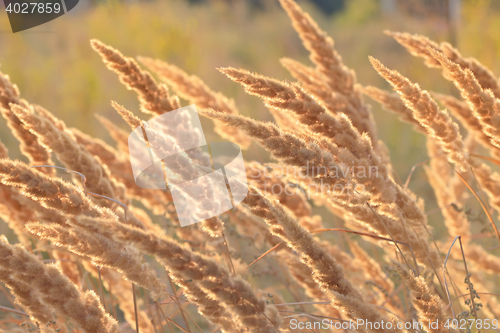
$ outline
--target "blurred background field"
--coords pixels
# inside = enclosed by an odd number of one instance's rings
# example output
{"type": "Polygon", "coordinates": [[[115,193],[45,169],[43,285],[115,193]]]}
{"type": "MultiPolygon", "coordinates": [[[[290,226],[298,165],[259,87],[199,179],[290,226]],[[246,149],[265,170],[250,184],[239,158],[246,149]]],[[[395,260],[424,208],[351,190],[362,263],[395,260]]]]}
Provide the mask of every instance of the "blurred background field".
{"type": "MultiPolygon", "coordinates": [[[[78,9],[52,22],[24,32],[12,34],[5,13],[0,13],[0,70],[10,76],[12,81],[18,85],[22,96],[31,102],[44,106],[71,126],[109,141],[107,134],[95,118],[95,114],[104,115],[127,129],[126,125],[113,110],[110,105],[111,98],[140,115],[135,94],[125,89],[119,82],[115,74],[105,69],[99,56],[92,51],[89,44],[90,38],[96,38],[118,49],[126,55],[134,57],[139,55],[162,59],[200,77],[212,88],[234,98],[241,113],[261,120],[271,120],[271,116],[259,99],[245,94],[242,88],[219,73],[215,68],[227,66],[240,67],[272,77],[287,80],[293,79],[279,63],[280,57],[289,57],[308,63],[307,54],[284,12],[276,1],[195,1],[179,0],[157,1],[91,1],[81,0],[78,9]]],[[[382,33],[385,29],[423,34],[438,42],[450,41],[466,56],[474,56],[498,75],[500,68],[500,0],[462,0],[457,23],[450,19],[449,0],[430,1],[422,0],[403,1],[371,0],[317,0],[317,4],[307,1],[298,2],[335,41],[337,49],[347,65],[356,71],[359,83],[388,89],[388,85],[375,73],[368,60],[370,54],[390,67],[399,71],[428,90],[457,94],[453,85],[442,78],[437,70],[425,68],[422,60],[412,57],[390,37],[382,33]]],[[[427,159],[424,137],[369,100],[372,105],[379,130],[379,136],[389,147],[396,175],[404,182],[412,166],[427,159]]],[[[422,170],[418,169],[409,186],[426,201],[426,211],[436,209],[431,189],[422,170]]],[[[11,157],[24,159],[18,151],[16,142],[1,120],[0,125],[0,138],[11,150],[11,157]]],[[[248,160],[257,159],[262,160],[262,151],[253,145],[244,157],[248,160]]],[[[217,140],[210,127],[204,126],[209,140],[217,140]]],[[[431,225],[440,225],[438,213],[430,216],[431,225]]]]}

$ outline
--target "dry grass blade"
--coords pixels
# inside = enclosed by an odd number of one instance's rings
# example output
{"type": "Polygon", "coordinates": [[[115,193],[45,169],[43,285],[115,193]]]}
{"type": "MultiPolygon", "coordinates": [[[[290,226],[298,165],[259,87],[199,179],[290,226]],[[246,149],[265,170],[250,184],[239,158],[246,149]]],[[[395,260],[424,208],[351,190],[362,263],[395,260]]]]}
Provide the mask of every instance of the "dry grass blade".
{"type": "Polygon", "coordinates": [[[446,265],[450,255],[451,250],[456,241],[459,240],[460,247],[466,274],[466,281],[468,285],[469,292],[471,305],[474,314],[474,318],[478,319],[476,307],[474,300],[473,288],[470,281],[470,275],[467,268],[467,264],[461,239],[461,236],[457,236],[453,241],[448,251],[443,267],[443,273],[447,296],[449,302],[448,306],[451,310],[454,318],[455,318],[455,314],[452,305],[452,300],[451,300],[448,288],[446,281],[446,276],[447,272],[446,269],[446,265]]]}
{"type": "Polygon", "coordinates": [[[26,313],[22,311],[17,310],[2,306],[0,306],[0,310],[10,312],[24,316],[28,316],[29,318],[29,314],[26,313]]]}
{"type": "MultiPolygon", "coordinates": [[[[479,202],[489,221],[492,226],[499,241],[500,243],[500,234],[496,225],[493,219],[489,210],[485,205],[485,204],[468,183],[464,178],[458,171],[454,170],[458,176],[467,187],[469,189],[479,202]]],[[[473,172],[472,170],[471,168],[471,172],[473,172]]]]}
{"type": "Polygon", "coordinates": [[[491,162],[495,164],[500,166],[500,160],[498,159],[493,158],[485,156],[474,154],[470,154],[470,156],[486,160],[491,162]]]}

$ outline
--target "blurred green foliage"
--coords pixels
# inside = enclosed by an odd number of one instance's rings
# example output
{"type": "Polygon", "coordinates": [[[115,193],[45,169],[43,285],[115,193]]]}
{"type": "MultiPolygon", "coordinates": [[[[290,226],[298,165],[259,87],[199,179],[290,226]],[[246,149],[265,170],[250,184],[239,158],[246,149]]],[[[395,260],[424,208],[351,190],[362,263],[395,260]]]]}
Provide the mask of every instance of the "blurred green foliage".
{"type": "MultiPolygon", "coordinates": [[[[285,13],[276,2],[264,10],[253,10],[243,1],[214,1],[210,3],[192,4],[184,0],[124,3],[116,1],[102,2],[91,8],[77,10],[47,24],[21,33],[12,34],[5,15],[0,20],[0,70],[8,75],[19,86],[22,96],[31,102],[42,105],[72,126],[108,140],[107,135],[93,116],[98,112],[127,128],[110,106],[110,99],[114,100],[140,115],[135,94],[122,86],[114,73],[108,71],[90,47],[89,39],[96,38],[118,49],[127,56],[143,55],[165,60],[201,77],[209,86],[234,98],[241,113],[265,120],[272,119],[260,100],[245,94],[242,88],[216,71],[216,67],[231,66],[240,67],[279,79],[292,80],[291,76],[279,65],[280,57],[289,57],[309,63],[308,54],[302,46],[285,13]]],[[[403,11],[390,15],[383,15],[378,0],[348,0],[343,11],[333,16],[325,16],[312,4],[302,1],[301,5],[335,41],[337,49],[347,65],[355,70],[360,83],[388,88],[387,84],[375,73],[368,60],[368,55],[373,55],[391,68],[396,69],[426,89],[456,94],[454,87],[442,78],[438,70],[425,68],[421,59],[414,58],[392,39],[382,32],[387,29],[423,34],[437,41],[447,40],[451,34],[446,20],[431,13],[424,19],[410,16],[403,11]]],[[[458,47],[464,55],[476,57],[496,73],[500,73],[500,7],[492,0],[464,0],[461,25],[456,32],[458,47]]],[[[397,177],[404,181],[413,165],[426,159],[425,138],[373,103],[374,114],[379,128],[379,137],[389,146],[397,177]]],[[[417,180],[425,178],[420,168],[410,186],[422,197],[433,197],[428,183],[417,180]]],[[[21,157],[16,148],[17,144],[2,121],[0,125],[0,138],[12,149],[11,157],[21,157]]],[[[263,151],[253,146],[246,154],[246,159],[261,158],[263,151]]],[[[427,209],[436,208],[430,204],[427,209]]]]}

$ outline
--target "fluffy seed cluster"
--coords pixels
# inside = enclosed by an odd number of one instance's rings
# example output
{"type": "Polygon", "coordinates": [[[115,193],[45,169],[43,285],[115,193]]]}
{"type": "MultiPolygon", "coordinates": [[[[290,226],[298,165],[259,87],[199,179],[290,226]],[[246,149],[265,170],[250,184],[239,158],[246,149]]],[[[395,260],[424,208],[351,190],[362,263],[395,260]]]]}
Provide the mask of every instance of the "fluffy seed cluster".
{"type": "MultiPolygon", "coordinates": [[[[323,317],[338,322],[363,320],[368,323],[388,323],[383,332],[405,332],[398,323],[420,321],[428,332],[448,332],[444,324],[458,312],[462,298],[467,306],[460,318],[477,319],[500,317],[500,307],[491,294],[477,302],[491,286],[487,279],[500,273],[500,257],[475,240],[498,236],[494,213],[500,214],[500,175],[494,168],[500,156],[500,80],[476,59],[463,57],[451,44],[434,42],[424,36],[386,32],[413,54],[424,59],[428,66],[438,68],[459,90],[461,98],[423,90],[418,84],[370,57],[374,69],[392,86],[394,93],[357,83],[355,72],[345,65],[331,38],[292,0],[279,0],[308,52],[312,66],[285,57],[279,60],[298,82],[286,82],[238,68],[219,68],[220,72],[252,95],[261,98],[275,122],[265,122],[241,115],[233,100],[212,89],[198,77],[160,59],[138,57],[139,63],[103,42],[91,39],[91,47],[126,88],[137,93],[138,107],[148,117],[156,117],[180,109],[174,121],[146,130],[147,121],[113,100],[111,105],[131,129],[153,134],[155,141],[144,135],[140,143],[156,161],[180,149],[182,139],[195,144],[202,133],[192,128],[193,117],[183,108],[179,97],[197,105],[199,114],[214,121],[216,133],[246,149],[254,141],[268,153],[273,161],[245,161],[246,184],[225,172],[232,193],[244,189],[249,194],[230,211],[220,212],[222,203],[214,197],[215,187],[202,181],[204,175],[213,172],[211,156],[199,147],[173,156],[167,165],[163,159],[161,180],[193,183],[181,191],[188,201],[216,214],[200,223],[180,228],[178,209],[168,186],[166,190],[139,188],[130,164],[129,132],[102,116],[96,116],[115,142],[114,146],[67,125],[47,109],[24,100],[7,75],[0,73],[0,110],[29,163],[10,159],[7,147],[0,142],[0,216],[16,235],[20,244],[12,244],[4,237],[0,238],[0,286],[11,306],[0,306],[0,332],[18,332],[22,317],[28,331],[110,333],[137,328],[140,332],[155,333],[166,331],[243,333],[288,332],[292,318],[303,322],[323,317]],[[386,145],[379,140],[371,109],[363,94],[378,103],[426,137],[429,160],[424,167],[449,237],[438,239],[428,223],[423,201],[395,176],[386,145]],[[487,216],[480,235],[467,201],[477,197],[487,216]],[[488,150],[492,157],[478,156],[478,145],[488,150]],[[460,251],[450,243],[460,235],[460,251]],[[63,179],[64,171],[72,175],[63,179]]],[[[380,332],[376,324],[361,331],[380,332]]]]}

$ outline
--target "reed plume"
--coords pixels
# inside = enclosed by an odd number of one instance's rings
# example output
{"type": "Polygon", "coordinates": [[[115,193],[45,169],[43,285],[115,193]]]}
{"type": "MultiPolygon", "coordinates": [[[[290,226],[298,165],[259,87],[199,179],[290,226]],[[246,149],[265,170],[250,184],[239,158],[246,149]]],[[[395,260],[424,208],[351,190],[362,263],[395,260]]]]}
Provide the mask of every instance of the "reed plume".
{"type": "Polygon", "coordinates": [[[448,155],[448,160],[452,163],[456,164],[459,169],[463,171],[468,170],[469,166],[467,153],[464,148],[464,144],[457,124],[452,120],[447,111],[443,110],[439,110],[438,105],[432,99],[428,92],[421,90],[418,84],[414,84],[395,70],[390,70],[374,58],[370,58],[371,63],[380,75],[390,83],[403,100],[408,108],[412,109],[414,118],[426,129],[427,133],[437,141],[448,155]]]}
{"type": "Polygon", "coordinates": [[[12,277],[11,272],[6,270],[0,269],[0,281],[4,283],[10,290],[15,298],[16,303],[28,313],[33,321],[43,324],[50,323],[53,319],[53,315],[50,310],[50,309],[45,306],[38,292],[33,291],[30,285],[12,277]]]}
{"type": "MultiPolygon", "coordinates": [[[[279,234],[295,252],[296,250],[301,256],[302,262],[311,268],[313,278],[331,301],[332,306],[345,312],[348,318],[355,320],[358,319],[363,319],[369,322],[381,322],[384,318],[374,307],[366,303],[360,291],[350,283],[350,282],[345,276],[342,267],[313,239],[311,235],[294,220],[279,203],[273,203],[263,196],[262,199],[268,206],[271,213],[278,222],[283,231],[279,234]]],[[[387,332],[398,332],[398,329],[388,329],[387,332]]]]}
{"type": "Polygon", "coordinates": [[[349,69],[343,64],[342,59],[335,49],[333,40],[320,29],[315,21],[306,13],[292,0],[280,0],[281,5],[285,10],[292,21],[293,26],[298,33],[305,47],[310,53],[310,59],[316,66],[316,70],[324,83],[334,92],[338,92],[344,101],[356,110],[350,113],[351,119],[360,133],[367,133],[375,147],[378,145],[376,128],[371,111],[368,105],[364,103],[361,93],[356,85],[356,76],[353,70],[349,69]]]}
{"type": "Polygon", "coordinates": [[[444,313],[441,301],[438,297],[431,292],[427,283],[422,276],[415,276],[413,272],[398,262],[393,262],[394,266],[403,279],[403,281],[409,290],[412,299],[412,303],[418,315],[419,322],[423,323],[427,331],[432,332],[449,332],[449,329],[444,327],[447,317],[444,313]],[[437,324],[435,328],[432,324],[437,324]]]}
{"type": "Polygon", "coordinates": [[[11,245],[7,243],[5,239],[0,239],[0,251],[1,255],[0,266],[2,270],[7,272],[14,279],[30,285],[33,291],[36,292],[42,304],[51,308],[59,314],[68,317],[84,330],[84,332],[93,333],[103,333],[118,332],[118,326],[116,321],[110,316],[106,314],[96,295],[93,291],[88,291],[84,293],[80,292],[72,282],[65,276],[53,265],[45,265],[35,256],[19,245],[11,245]]]}
{"type": "Polygon", "coordinates": [[[115,269],[121,273],[130,281],[151,291],[152,297],[156,299],[165,294],[166,287],[158,278],[155,271],[148,264],[144,263],[141,255],[134,246],[123,244],[113,239],[110,234],[96,232],[96,230],[85,230],[85,228],[69,228],[54,224],[50,224],[30,223],[26,225],[26,230],[42,239],[50,240],[54,245],[65,248],[74,253],[80,256],[90,258],[95,265],[107,267],[115,269]]]}
{"type": "Polygon", "coordinates": [[[96,206],[87,198],[82,190],[72,184],[63,181],[57,178],[53,178],[49,177],[35,169],[28,166],[21,162],[4,159],[0,161],[0,182],[5,185],[17,187],[22,194],[39,203],[45,208],[57,210],[67,215],[74,216],[81,214],[98,217],[112,217],[116,216],[113,212],[106,208],[96,206]]]}
{"type": "MultiPolygon", "coordinates": [[[[231,114],[240,114],[235,105],[233,100],[229,99],[221,93],[213,91],[198,77],[194,75],[190,75],[173,65],[160,60],[144,57],[138,57],[138,60],[144,65],[159,76],[160,79],[166,83],[181,97],[200,108],[209,108],[221,112],[231,114]]],[[[235,142],[243,149],[248,148],[251,142],[247,136],[236,128],[223,126],[219,123],[215,121],[215,131],[222,137],[235,142]]]]}
{"type": "MultiPolygon", "coordinates": [[[[1,306],[0,330],[18,328],[20,316],[30,318],[25,329],[38,332],[75,331],[98,333],[135,329],[147,333],[171,330],[269,333],[291,331],[292,320],[318,323],[323,319],[339,324],[363,320],[370,324],[358,330],[379,333],[376,323],[392,323],[383,332],[403,332],[404,321],[423,322],[427,332],[444,332],[449,315],[461,301],[467,284],[470,294],[489,293],[474,319],[496,316],[498,302],[489,299],[495,292],[491,277],[500,273],[500,258],[490,249],[490,230],[475,231],[485,226],[468,190],[476,180],[481,190],[476,193],[489,217],[493,209],[500,213],[500,175],[495,169],[500,150],[500,80],[476,59],[464,57],[448,43],[435,43],[424,36],[389,33],[413,54],[424,58],[428,66],[437,67],[458,87],[465,102],[449,95],[431,94],[448,110],[441,110],[426,90],[371,58],[375,70],[394,87],[395,93],[357,83],[356,74],[344,63],[332,39],[292,0],[279,0],[313,61],[308,65],[286,57],[279,62],[298,82],[283,81],[229,66],[218,70],[242,86],[245,91],[262,99],[276,122],[265,122],[241,115],[233,100],[210,88],[200,78],[162,60],[140,57],[136,60],[97,40],[91,40],[91,46],[125,86],[137,94],[139,108],[152,119],[142,117],[112,100],[111,105],[130,128],[124,130],[107,118],[97,117],[114,141],[113,145],[69,126],[45,108],[22,99],[16,86],[0,72],[0,110],[30,163],[10,160],[8,148],[0,142],[0,215],[22,244],[12,245],[0,238],[0,289],[13,307],[1,306]],[[245,162],[246,183],[224,174],[229,187],[221,189],[233,202],[241,190],[246,196],[241,203],[224,213],[216,189],[203,177],[214,172],[210,155],[201,148],[183,150],[186,143],[197,147],[205,135],[195,126],[194,107],[182,107],[179,97],[197,105],[198,113],[214,121],[216,132],[246,149],[254,141],[275,161],[245,162]],[[391,162],[388,149],[378,136],[371,108],[362,95],[367,95],[426,137],[428,161],[418,161],[404,185],[391,162]],[[135,149],[140,149],[162,165],[157,189],[142,189],[134,174],[135,149]],[[437,209],[424,210],[424,200],[410,190],[423,167],[437,202],[437,209]],[[188,211],[200,223],[180,228],[182,209],[174,199],[171,185],[188,182],[193,186],[182,188],[188,211]],[[53,156],[73,175],[74,184],[56,176],[53,156]],[[456,282],[468,272],[459,265],[462,258],[478,280],[475,292],[467,275],[466,284],[456,282]],[[455,248],[446,253],[445,246],[460,234],[463,253],[455,248]],[[189,316],[193,305],[207,322],[199,325],[201,316],[189,316]],[[441,281],[445,254],[449,280],[441,281]],[[464,141],[454,118],[463,125],[468,135],[464,141]],[[135,285],[149,290],[153,296],[137,294],[135,285]],[[130,129],[139,135],[139,141],[129,140],[130,129]],[[439,210],[444,218],[432,216],[428,225],[427,216],[439,210]],[[370,252],[362,247],[360,238],[371,244],[370,252]],[[494,158],[482,157],[481,144],[494,158]],[[52,168],[36,168],[43,163],[52,168]],[[147,70],[159,77],[157,82],[147,70]]],[[[456,318],[471,316],[467,309],[456,318]]]]}
{"type": "Polygon", "coordinates": [[[500,101],[493,93],[490,89],[486,89],[481,86],[474,75],[471,70],[461,68],[460,66],[449,59],[443,54],[436,51],[430,50],[431,55],[442,65],[446,77],[450,79],[460,91],[463,99],[467,101],[473,111],[473,115],[477,118],[482,127],[482,131],[486,135],[493,146],[500,148],[500,101]]]}
{"type": "Polygon", "coordinates": [[[185,246],[179,244],[168,237],[117,223],[111,220],[102,220],[98,222],[92,219],[79,219],[79,223],[96,228],[101,228],[105,226],[107,230],[112,230],[119,239],[128,242],[132,242],[140,249],[157,257],[173,275],[183,279],[195,281],[199,286],[212,297],[217,300],[233,315],[236,322],[248,328],[250,332],[260,332],[277,331],[280,324],[280,319],[276,309],[272,306],[268,305],[256,295],[248,283],[239,277],[232,276],[227,269],[201,254],[195,253],[185,246]]]}
{"type": "MultiPolygon", "coordinates": [[[[38,142],[36,136],[28,131],[22,124],[21,120],[11,111],[11,104],[18,105],[26,108],[33,107],[25,100],[20,98],[19,88],[11,82],[9,77],[0,72],[0,112],[5,119],[14,136],[17,138],[20,143],[21,152],[28,158],[33,165],[49,165],[53,164],[49,151],[38,142]]],[[[54,170],[50,169],[42,169],[43,172],[50,174],[54,174],[54,170]]]]}
{"type": "Polygon", "coordinates": [[[385,31],[386,34],[393,37],[399,43],[405,47],[412,55],[424,58],[426,66],[437,68],[444,68],[442,63],[433,56],[433,52],[439,52],[443,54],[451,61],[459,65],[463,70],[467,69],[471,71],[483,89],[490,89],[498,99],[500,96],[500,85],[499,81],[491,71],[474,58],[466,58],[461,55],[460,52],[447,42],[439,44],[422,35],[396,32],[389,31],[385,31]]]}
{"type": "MultiPolygon", "coordinates": [[[[67,168],[80,172],[85,175],[86,179],[85,185],[88,190],[108,197],[120,199],[123,195],[124,190],[123,186],[112,179],[108,170],[81,146],[74,141],[72,136],[57,128],[51,121],[46,118],[28,110],[12,104],[12,112],[23,122],[25,127],[29,129],[47,149],[50,149],[56,153],[59,160],[63,162],[67,168]]],[[[110,202],[103,204],[110,207],[110,202]]]]}
{"type": "Polygon", "coordinates": [[[127,58],[117,50],[93,38],[90,43],[93,49],[102,57],[105,64],[109,69],[117,73],[121,82],[130,90],[134,90],[138,95],[140,102],[142,112],[159,115],[172,110],[180,108],[180,103],[178,98],[170,96],[165,85],[158,85],[152,76],[147,72],[142,70],[132,58],[127,58]]]}
{"type": "Polygon", "coordinates": [[[456,98],[450,95],[440,94],[435,92],[431,94],[443,105],[449,110],[452,115],[456,117],[469,133],[471,135],[484,147],[490,150],[492,156],[500,156],[500,149],[491,144],[490,139],[482,130],[482,126],[478,119],[475,117],[471,107],[467,103],[456,98]]]}
{"type": "Polygon", "coordinates": [[[360,88],[363,93],[375,101],[381,104],[385,109],[398,115],[400,120],[407,123],[411,124],[415,130],[422,133],[426,133],[425,128],[414,118],[412,110],[407,107],[406,105],[397,93],[390,93],[388,92],[373,86],[368,86],[360,88]]]}

